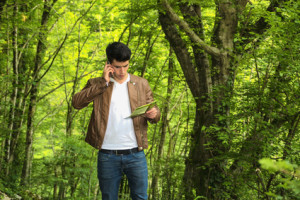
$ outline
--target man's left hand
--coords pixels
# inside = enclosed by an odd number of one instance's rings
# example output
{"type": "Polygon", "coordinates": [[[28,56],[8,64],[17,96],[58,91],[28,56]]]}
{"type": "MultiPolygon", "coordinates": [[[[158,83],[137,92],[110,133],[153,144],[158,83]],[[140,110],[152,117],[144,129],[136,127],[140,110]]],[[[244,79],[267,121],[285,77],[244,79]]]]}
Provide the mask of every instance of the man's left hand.
{"type": "Polygon", "coordinates": [[[156,116],[158,111],[157,110],[154,106],[153,108],[152,108],[146,112],[145,116],[150,119],[154,119],[156,116]]]}

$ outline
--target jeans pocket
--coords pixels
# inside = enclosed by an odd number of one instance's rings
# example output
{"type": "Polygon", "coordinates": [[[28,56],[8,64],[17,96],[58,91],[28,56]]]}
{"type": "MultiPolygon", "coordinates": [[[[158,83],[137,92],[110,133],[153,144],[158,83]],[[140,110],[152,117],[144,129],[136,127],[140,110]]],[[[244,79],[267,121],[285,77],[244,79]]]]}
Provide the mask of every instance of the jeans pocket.
{"type": "Polygon", "coordinates": [[[136,153],[134,153],[131,155],[135,158],[144,158],[145,156],[144,151],[140,151],[136,153]]]}
{"type": "Polygon", "coordinates": [[[98,161],[108,161],[110,156],[110,154],[106,154],[101,152],[99,152],[98,157],[98,161]]]}

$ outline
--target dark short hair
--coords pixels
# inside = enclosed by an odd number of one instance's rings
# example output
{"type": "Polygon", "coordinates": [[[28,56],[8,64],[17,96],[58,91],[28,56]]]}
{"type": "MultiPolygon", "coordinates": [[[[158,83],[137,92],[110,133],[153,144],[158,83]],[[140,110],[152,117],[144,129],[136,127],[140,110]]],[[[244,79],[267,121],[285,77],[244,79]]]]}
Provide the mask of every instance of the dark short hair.
{"type": "Polygon", "coordinates": [[[112,43],[111,43],[107,46],[106,51],[107,58],[110,63],[112,63],[114,59],[117,61],[121,62],[125,61],[130,60],[131,55],[131,51],[128,47],[128,46],[120,42],[114,42],[112,43]]]}

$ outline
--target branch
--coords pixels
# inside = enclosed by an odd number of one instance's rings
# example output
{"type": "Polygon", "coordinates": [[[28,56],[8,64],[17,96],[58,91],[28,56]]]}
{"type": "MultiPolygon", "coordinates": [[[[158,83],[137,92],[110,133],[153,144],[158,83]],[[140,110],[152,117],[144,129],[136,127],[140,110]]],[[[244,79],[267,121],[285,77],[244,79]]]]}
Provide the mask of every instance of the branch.
{"type": "MultiPolygon", "coordinates": [[[[244,26],[240,31],[241,37],[248,38],[248,39],[243,41],[240,45],[245,46],[250,43],[253,42],[258,43],[254,41],[258,38],[257,37],[253,37],[252,32],[256,33],[257,34],[262,35],[271,25],[266,19],[264,16],[259,19],[259,21],[258,19],[254,25],[248,27],[248,22],[250,17],[248,16],[246,22],[243,22],[244,26]]],[[[277,1],[270,1],[270,4],[266,10],[266,11],[270,12],[274,12],[278,15],[280,15],[276,12],[276,8],[283,4],[286,0],[279,0],[277,1]]],[[[247,0],[240,0],[240,5],[245,5],[245,2],[243,2],[247,0]]],[[[259,39],[259,41],[263,40],[263,38],[261,39],[259,39]]],[[[250,9],[249,13],[251,11],[250,9]]]]}
{"type": "Polygon", "coordinates": [[[300,122],[300,112],[298,112],[297,114],[296,112],[294,119],[290,120],[292,121],[291,125],[293,126],[289,129],[289,132],[287,136],[284,141],[283,158],[284,159],[285,159],[289,156],[292,149],[291,144],[292,144],[292,140],[293,140],[296,134],[297,128],[300,122]]]}
{"type": "Polygon", "coordinates": [[[138,19],[139,15],[137,16],[133,19],[131,19],[130,23],[124,28],[120,36],[118,41],[120,42],[127,29],[131,26],[132,26],[133,23],[138,19]]]}
{"type": "Polygon", "coordinates": [[[171,20],[169,16],[160,12],[159,13],[159,20],[161,24],[163,30],[167,38],[175,53],[183,71],[187,82],[192,93],[194,97],[198,97],[202,94],[200,94],[199,85],[199,80],[197,72],[194,65],[192,61],[193,59],[188,50],[187,44],[186,43],[182,38],[177,28],[174,23],[171,23],[171,20]]]}
{"type": "MultiPolygon", "coordinates": [[[[95,0],[90,6],[76,21],[73,25],[71,29],[68,33],[66,33],[63,40],[59,46],[55,51],[52,56],[51,56],[42,64],[41,65],[38,70],[39,72],[42,68],[42,67],[46,65],[51,59],[52,57],[52,60],[48,67],[45,71],[42,76],[38,78],[35,82],[37,83],[40,82],[43,77],[48,73],[54,62],[58,54],[62,48],[67,39],[72,32],[76,25],[90,10],[93,7],[97,0],[95,0]]],[[[25,97],[28,96],[31,91],[32,88],[31,87],[27,93],[26,93],[25,97]]],[[[52,1],[55,2],[56,2],[56,0],[52,1]]]]}
{"type": "Polygon", "coordinates": [[[20,63],[21,58],[24,51],[28,45],[31,40],[36,36],[37,32],[35,32],[25,43],[22,47],[18,57],[18,63],[20,63]]]}
{"type": "Polygon", "coordinates": [[[162,5],[163,5],[172,21],[177,24],[180,28],[184,30],[186,34],[190,37],[191,40],[199,45],[204,50],[209,54],[216,57],[220,57],[221,55],[221,53],[219,49],[215,47],[212,47],[207,44],[201,39],[198,36],[189,26],[184,20],[180,19],[178,15],[175,12],[167,0],[162,0],[162,5]]]}
{"type": "MultiPolygon", "coordinates": [[[[70,81],[64,82],[60,84],[56,87],[45,94],[38,99],[37,102],[38,102],[44,98],[58,89],[66,84],[74,82],[74,80],[72,80],[70,81]]],[[[95,71],[92,71],[79,77],[79,79],[80,79],[98,70],[93,70],[95,71]]]]}
{"type": "MultiPolygon", "coordinates": [[[[71,29],[68,33],[66,33],[64,38],[62,42],[56,51],[55,50],[54,56],[50,64],[44,73],[37,81],[38,82],[46,75],[52,66],[58,54],[62,48],[65,42],[69,36],[70,35],[77,24],[90,10],[94,5],[96,2],[95,0],[90,6],[76,21],[73,25],[71,29]]],[[[47,61],[40,66],[40,70],[50,59],[50,57],[47,61]]]]}
{"type": "Polygon", "coordinates": [[[258,180],[261,185],[263,190],[263,194],[264,194],[266,199],[269,200],[269,196],[265,194],[267,193],[265,192],[268,192],[265,185],[263,177],[262,177],[260,169],[257,168],[255,171],[258,178],[258,180]]]}
{"type": "Polygon", "coordinates": [[[36,127],[39,127],[45,119],[46,119],[50,116],[56,115],[55,114],[56,110],[61,107],[64,101],[65,100],[62,100],[59,105],[59,107],[55,107],[52,111],[51,109],[50,112],[46,113],[44,117],[43,117],[35,124],[34,129],[34,130],[38,128],[36,127]]]}

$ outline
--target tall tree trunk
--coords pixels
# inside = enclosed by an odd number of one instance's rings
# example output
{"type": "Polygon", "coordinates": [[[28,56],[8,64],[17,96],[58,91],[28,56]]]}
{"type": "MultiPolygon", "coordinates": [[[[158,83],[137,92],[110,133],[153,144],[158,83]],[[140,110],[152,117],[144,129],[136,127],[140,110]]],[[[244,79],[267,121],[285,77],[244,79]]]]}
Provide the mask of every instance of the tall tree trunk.
{"type": "MultiPolygon", "coordinates": [[[[70,96],[69,97],[66,90],[66,98],[68,106],[68,109],[66,121],[66,137],[68,138],[72,136],[73,129],[74,109],[71,102],[72,102],[72,98],[75,94],[78,83],[78,76],[81,59],[80,60],[81,52],[81,51],[84,46],[86,41],[87,41],[88,37],[87,37],[81,48],[81,34],[80,36],[81,21],[79,22],[78,39],[78,52],[76,70],[73,85],[70,96]]],[[[73,152],[68,149],[65,150],[66,157],[70,157],[69,163],[65,164],[70,165],[75,169],[76,167],[76,161],[77,157],[75,156],[73,152]]],[[[69,178],[69,184],[71,188],[71,196],[72,198],[74,194],[77,186],[75,179],[75,173],[71,171],[69,178]]]]}
{"type": "Polygon", "coordinates": [[[97,200],[97,198],[99,191],[99,184],[98,182],[95,186],[94,193],[94,200],[97,200]]]}
{"type": "MultiPolygon", "coordinates": [[[[19,12],[26,12],[26,8],[22,7],[21,6],[19,10],[19,5],[15,2],[13,11],[14,15],[13,22],[13,32],[12,36],[13,46],[13,75],[12,86],[13,90],[11,97],[11,102],[13,102],[11,108],[11,112],[12,114],[9,118],[8,122],[9,130],[9,134],[6,144],[7,144],[6,148],[7,168],[6,173],[7,177],[11,177],[10,174],[12,169],[17,169],[19,166],[13,165],[14,159],[15,154],[17,154],[16,150],[19,146],[19,138],[21,134],[21,129],[24,119],[24,115],[26,107],[26,95],[28,84],[27,63],[29,59],[27,54],[21,53],[27,45],[26,42],[28,38],[28,31],[20,26],[20,23],[17,19],[20,14],[19,12]],[[13,168],[10,166],[14,166],[13,168]]],[[[7,40],[9,42],[9,36],[7,40]]]]}
{"type": "Polygon", "coordinates": [[[14,18],[13,19],[13,32],[12,36],[13,54],[13,74],[14,74],[12,82],[13,88],[10,99],[11,103],[10,112],[8,123],[8,132],[9,134],[6,139],[5,151],[6,149],[5,155],[5,159],[7,164],[6,167],[6,176],[9,176],[10,167],[8,163],[10,159],[11,161],[11,144],[12,140],[13,124],[14,119],[16,110],[15,110],[17,102],[18,88],[17,86],[19,81],[19,74],[18,57],[19,53],[18,48],[18,29],[16,20],[18,11],[18,6],[16,1],[15,0],[13,10],[13,14],[14,18]]]}
{"type": "MultiPolygon", "coordinates": [[[[180,108],[180,114],[178,117],[179,121],[173,131],[171,130],[170,123],[169,124],[170,120],[169,118],[166,123],[167,123],[168,131],[170,136],[166,158],[164,174],[164,180],[165,178],[162,188],[162,198],[160,199],[174,199],[174,188],[177,188],[178,186],[175,181],[175,184],[172,179],[173,175],[174,174],[176,169],[173,167],[172,158],[173,156],[174,158],[174,153],[176,142],[175,138],[179,135],[179,128],[183,122],[181,119],[183,114],[182,108],[180,108]]],[[[177,103],[180,104],[180,102],[177,103]]]]}
{"type": "Polygon", "coordinates": [[[15,2],[13,11],[14,15],[13,22],[13,32],[12,36],[13,46],[13,69],[12,88],[13,88],[11,96],[11,102],[12,102],[10,110],[10,115],[8,121],[8,130],[9,135],[6,139],[6,176],[10,178],[11,167],[14,160],[15,149],[16,149],[19,137],[21,133],[21,129],[23,121],[23,115],[25,111],[25,94],[24,94],[26,86],[26,76],[24,76],[26,69],[24,58],[23,54],[20,54],[18,49],[20,48],[19,42],[19,35],[27,35],[23,33],[19,34],[20,31],[18,27],[17,16],[19,8],[17,3],[15,2]]]}
{"type": "MultiPolygon", "coordinates": [[[[157,200],[155,199],[160,199],[160,195],[158,189],[158,184],[159,178],[161,171],[161,167],[163,155],[163,149],[167,132],[169,109],[169,103],[166,103],[163,110],[162,120],[161,135],[160,142],[158,148],[158,152],[157,157],[155,162],[154,173],[153,175],[151,188],[152,190],[152,199],[157,200]]],[[[173,71],[173,67],[174,63],[171,56],[172,56],[172,50],[170,46],[169,60],[168,81],[167,93],[166,102],[169,102],[171,98],[173,87],[173,76],[174,72],[173,71]]]]}
{"type": "Polygon", "coordinates": [[[201,14],[201,6],[179,2],[179,6],[184,19],[179,18],[170,5],[167,0],[162,0],[162,4],[167,14],[160,13],[159,17],[162,28],[175,52],[178,60],[181,66],[196,103],[196,114],[193,132],[191,135],[191,146],[188,158],[186,160],[186,167],[184,176],[185,196],[186,199],[194,199],[193,190],[196,189],[196,195],[212,199],[216,196],[221,195],[215,193],[211,188],[217,188],[222,186],[222,182],[220,179],[222,173],[222,169],[219,164],[213,162],[208,165],[208,161],[217,156],[222,152],[226,151],[226,147],[222,145],[217,136],[216,132],[207,132],[206,127],[215,126],[223,126],[216,117],[217,114],[224,115],[228,113],[228,108],[225,101],[230,99],[229,95],[233,84],[232,79],[233,65],[232,58],[228,56],[234,51],[233,41],[237,23],[237,17],[236,6],[229,0],[216,1],[219,15],[216,19],[213,40],[216,47],[210,46],[205,42],[201,14]],[[174,23],[178,24],[181,29],[183,30],[193,43],[193,57],[189,54],[187,41],[183,40],[177,28],[174,23]],[[212,62],[209,62],[207,54],[212,58],[212,62]],[[212,186],[211,182],[215,183],[212,186]]]}
{"type": "Polygon", "coordinates": [[[32,71],[32,83],[30,92],[30,96],[28,112],[27,119],[26,142],[25,155],[25,159],[23,164],[21,180],[21,185],[28,185],[29,181],[30,172],[30,168],[32,161],[32,156],[33,130],[34,132],[33,123],[34,117],[36,109],[36,103],[37,99],[39,82],[40,80],[39,73],[41,69],[42,60],[45,54],[47,48],[45,44],[46,44],[47,34],[47,24],[50,16],[50,12],[53,6],[57,0],[53,0],[52,4],[50,4],[50,0],[44,0],[44,7],[41,21],[41,25],[38,38],[38,42],[37,47],[34,63],[34,67],[32,71]]]}

